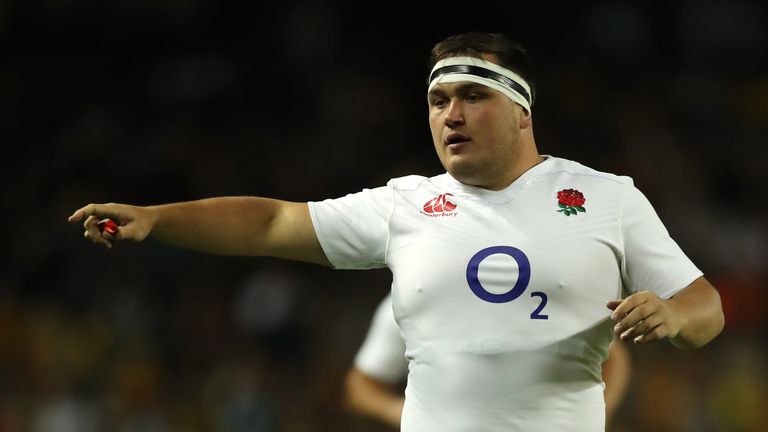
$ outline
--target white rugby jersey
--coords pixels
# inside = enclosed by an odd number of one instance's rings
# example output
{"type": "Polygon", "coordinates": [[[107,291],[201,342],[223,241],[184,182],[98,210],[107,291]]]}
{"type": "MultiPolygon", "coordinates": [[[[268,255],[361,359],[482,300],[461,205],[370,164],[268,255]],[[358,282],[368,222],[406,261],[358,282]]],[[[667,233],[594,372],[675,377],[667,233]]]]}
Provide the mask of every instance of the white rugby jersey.
{"type": "Polygon", "coordinates": [[[404,380],[407,374],[408,364],[405,355],[405,346],[398,326],[394,318],[392,308],[391,295],[388,295],[381,300],[374,314],[365,338],[356,355],[354,361],[355,366],[363,372],[378,379],[389,383],[396,384],[404,380]]]}
{"type": "Polygon", "coordinates": [[[409,176],[390,180],[386,186],[308,204],[318,238],[332,266],[339,269],[389,268],[393,274],[392,290],[393,312],[404,339],[409,366],[402,432],[476,432],[545,431],[594,432],[604,430],[604,403],[601,370],[612,336],[607,300],[648,289],[666,299],[702,275],[670,236],[647,199],[629,178],[600,172],[569,160],[548,156],[546,160],[530,169],[501,192],[464,185],[445,173],[434,177],[409,176]]]}

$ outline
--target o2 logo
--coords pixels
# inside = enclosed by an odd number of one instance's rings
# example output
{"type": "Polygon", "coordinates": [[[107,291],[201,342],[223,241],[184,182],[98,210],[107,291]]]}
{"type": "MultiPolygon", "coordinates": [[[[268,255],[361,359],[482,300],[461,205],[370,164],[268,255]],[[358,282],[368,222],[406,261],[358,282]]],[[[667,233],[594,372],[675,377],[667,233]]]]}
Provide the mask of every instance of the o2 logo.
{"type": "MultiPolygon", "coordinates": [[[[526,289],[530,281],[531,272],[530,263],[526,255],[520,250],[514,247],[508,246],[494,246],[482,250],[476,253],[470,260],[467,266],[466,275],[467,282],[473,293],[481,299],[488,302],[495,303],[504,303],[512,301],[516,299],[522,295],[526,289]],[[488,291],[482,286],[478,276],[480,264],[488,257],[497,254],[504,254],[513,258],[517,263],[519,270],[518,279],[514,286],[507,292],[500,294],[495,294],[488,291]]],[[[529,317],[532,319],[540,319],[544,320],[548,319],[548,315],[542,314],[542,312],[547,303],[547,295],[543,292],[532,292],[530,297],[538,297],[541,301],[529,317]]]]}

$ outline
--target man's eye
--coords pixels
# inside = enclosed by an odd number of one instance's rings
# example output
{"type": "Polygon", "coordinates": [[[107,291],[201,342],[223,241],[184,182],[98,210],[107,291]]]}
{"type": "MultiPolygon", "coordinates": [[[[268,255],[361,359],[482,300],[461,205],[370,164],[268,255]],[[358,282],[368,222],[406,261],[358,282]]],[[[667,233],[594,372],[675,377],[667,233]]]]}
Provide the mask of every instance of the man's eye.
{"type": "Polygon", "coordinates": [[[440,108],[445,107],[446,103],[444,99],[434,98],[431,103],[433,107],[440,108]]]}
{"type": "Polygon", "coordinates": [[[480,100],[484,98],[484,95],[479,93],[471,93],[473,94],[469,94],[466,99],[469,101],[476,101],[480,100]]]}

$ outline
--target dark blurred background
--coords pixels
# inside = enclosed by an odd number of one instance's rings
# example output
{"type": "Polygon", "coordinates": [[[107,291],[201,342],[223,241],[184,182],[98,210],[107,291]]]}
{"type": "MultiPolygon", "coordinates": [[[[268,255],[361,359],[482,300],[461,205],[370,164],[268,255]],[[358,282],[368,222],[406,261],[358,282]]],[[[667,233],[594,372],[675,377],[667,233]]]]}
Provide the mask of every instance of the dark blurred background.
{"type": "Polygon", "coordinates": [[[80,226],[67,225],[66,216],[89,201],[151,204],[224,195],[264,195],[293,200],[318,200],[384,184],[388,178],[413,173],[431,175],[441,172],[428,132],[425,92],[428,50],[447,34],[470,30],[502,31],[529,46],[539,82],[534,125],[541,152],[577,160],[596,169],[631,176],[652,201],[673,236],[722,293],[727,325],[719,339],[697,351],[678,351],[665,342],[631,349],[634,368],[630,394],[620,411],[614,431],[765,431],[768,426],[768,342],[765,336],[768,156],[768,5],[758,1],[594,1],[448,5],[411,3],[219,2],[198,0],[14,1],[0,1],[0,123],[3,226],[0,261],[0,432],[183,431],[385,431],[381,426],[346,414],[340,404],[342,377],[367,329],[373,309],[389,288],[389,271],[346,272],[267,258],[224,258],[175,249],[157,243],[121,244],[109,252],[83,241],[80,226]]]}

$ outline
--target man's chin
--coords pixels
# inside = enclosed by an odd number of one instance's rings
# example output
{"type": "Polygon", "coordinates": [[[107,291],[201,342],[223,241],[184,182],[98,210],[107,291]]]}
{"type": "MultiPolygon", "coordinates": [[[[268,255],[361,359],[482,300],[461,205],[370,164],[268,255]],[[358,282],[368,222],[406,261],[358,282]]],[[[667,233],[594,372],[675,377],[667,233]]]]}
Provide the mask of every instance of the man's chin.
{"type": "Polygon", "coordinates": [[[467,166],[467,164],[456,163],[448,165],[447,169],[448,173],[455,179],[462,183],[475,186],[482,183],[481,176],[477,175],[479,174],[477,167],[473,166],[467,166]]]}

